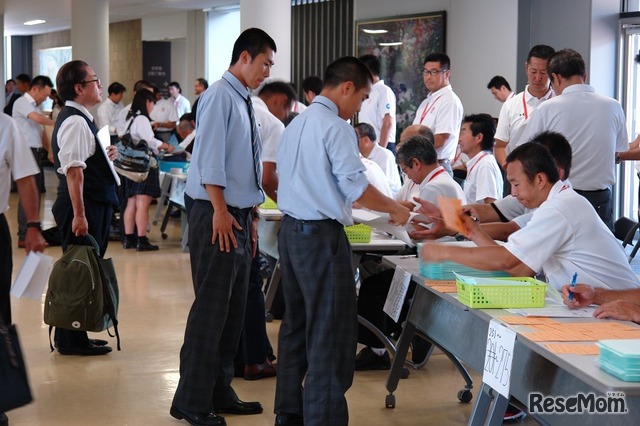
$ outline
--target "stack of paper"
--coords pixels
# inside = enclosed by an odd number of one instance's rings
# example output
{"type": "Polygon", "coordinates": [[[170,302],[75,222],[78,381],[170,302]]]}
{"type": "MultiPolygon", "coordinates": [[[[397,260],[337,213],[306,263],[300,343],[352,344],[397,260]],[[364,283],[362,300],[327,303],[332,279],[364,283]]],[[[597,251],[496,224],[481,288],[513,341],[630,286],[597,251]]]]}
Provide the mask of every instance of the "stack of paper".
{"type": "Polygon", "coordinates": [[[603,370],[625,381],[640,381],[640,340],[603,340],[598,343],[600,350],[600,355],[598,359],[598,363],[603,370]]]}

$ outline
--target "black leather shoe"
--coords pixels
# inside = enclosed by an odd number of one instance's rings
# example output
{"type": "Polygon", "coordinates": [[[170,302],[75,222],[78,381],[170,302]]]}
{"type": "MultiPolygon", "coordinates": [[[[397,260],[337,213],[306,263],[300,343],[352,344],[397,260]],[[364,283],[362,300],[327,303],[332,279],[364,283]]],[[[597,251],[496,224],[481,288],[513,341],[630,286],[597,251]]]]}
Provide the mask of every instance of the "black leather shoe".
{"type": "Polygon", "coordinates": [[[226,413],[231,414],[246,415],[259,414],[263,412],[263,406],[258,402],[246,402],[239,400],[237,400],[230,405],[224,408],[216,409],[213,411],[216,413],[226,413]]]}
{"type": "Polygon", "coordinates": [[[286,413],[280,413],[276,415],[275,426],[303,426],[304,424],[303,416],[298,414],[286,413]]]}
{"type": "Polygon", "coordinates": [[[124,235],[124,237],[122,241],[123,247],[125,249],[135,248],[137,243],[137,241],[136,236],[132,234],[133,235],[124,235]]]}
{"type": "Polygon", "coordinates": [[[58,352],[62,355],[74,355],[89,356],[104,355],[111,352],[112,348],[108,346],[100,346],[90,343],[86,346],[82,347],[57,348],[58,352]]]}
{"type": "Polygon", "coordinates": [[[179,420],[185,419],[190,425],[205,426],[212,426],[227,425],[224,417],[211,413],[195,413],[187,410],[181,409],[173,405],[172,404],[170,411],[170,415],[175,418],[179,420]]]}
{"type": "Polygon", "coordinates": [[[105,340],[97,339],[89,339],[89,342],[94,345],[99,346],[105,346],[109,343],[105,340]]]}
{"type": "Polygon", "coordinates": [[[0,413],[0,426],[7,426],[9,425],[8,420],[8,418],[4,412],[0,413]]]}
{"type": "Polygon", "coordinates": [[[141,251],[155,251],[159,249],[159,246],[151,244],[148,239],[147,237],[138,237],[138,241],[136,247],[136,251],[140,252],[141,251]]]}

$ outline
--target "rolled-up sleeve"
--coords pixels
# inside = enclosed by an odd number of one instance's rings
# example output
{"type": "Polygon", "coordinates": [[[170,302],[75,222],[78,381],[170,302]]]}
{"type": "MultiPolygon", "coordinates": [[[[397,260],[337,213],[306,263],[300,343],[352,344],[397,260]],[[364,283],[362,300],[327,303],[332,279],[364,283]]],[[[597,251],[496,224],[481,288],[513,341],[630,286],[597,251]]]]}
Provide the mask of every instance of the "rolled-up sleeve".
{"type": "Polygon", "coordinates": [[[86,168],[86,160],[95,153],[95,138],[89,127],[87,126],[84,118],[80,116],[69,116],[60,126],[57,137],[59,149],[58,156],[60,163],[59,173],[66,175],[69,168],[76,167],[86,168]]]}

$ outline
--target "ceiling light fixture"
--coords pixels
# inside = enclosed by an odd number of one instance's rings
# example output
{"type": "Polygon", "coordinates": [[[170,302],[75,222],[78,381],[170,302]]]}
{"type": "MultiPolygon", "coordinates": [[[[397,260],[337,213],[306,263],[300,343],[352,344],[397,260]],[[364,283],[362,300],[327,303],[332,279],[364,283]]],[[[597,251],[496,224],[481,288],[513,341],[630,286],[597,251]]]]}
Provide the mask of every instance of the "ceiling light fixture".
{"type": "Polygon", "coordinates": [[[40,19],[37,19],[25,22],[24,21],[24,25],[29,26],[37,25],[46,23],[46,20],[40,19]]]}
{"type": "Polygon", "coordinates": [[[388,30],[380,29],[363,29],[363,33],[364,32],[368,34],[383,34],[388,33],[388,30]]]}
{"type": "Polygon", "coordinates": [[[378,44],[381,46],[385,46],[383,47],[392,46],[399,46],[403,44],[403,42],[382,42],[378,44]]]}

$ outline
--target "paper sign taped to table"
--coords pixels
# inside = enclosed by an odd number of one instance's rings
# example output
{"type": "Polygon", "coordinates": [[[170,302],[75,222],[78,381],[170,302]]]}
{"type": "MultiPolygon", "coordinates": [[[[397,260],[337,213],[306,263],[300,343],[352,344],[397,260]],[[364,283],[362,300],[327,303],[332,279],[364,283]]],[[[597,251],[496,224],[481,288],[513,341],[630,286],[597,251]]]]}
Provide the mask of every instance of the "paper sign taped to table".
{"type": "Polygon", "coordinates": [[[400,267],[396,267],[390,288],[383,309],[386,314],[396,322],[398,322],[404,301],[411,279],[411,273],[406,271],[400,267]]]}
{"type": "Polygon", "coordinates": [[[48,281],[51,269],[53,258],[38,252],[31,251],[25,258],[11,289],[10,294],[18,299],[24,297],[36,300],[41,300],[44,289],[48,281]]]}
{"type": "Polygon", "coordinates": [[[466,231],[461,217],[462,213],[462,200],[455,198],[438,197],[438,206],[441,212],[446,227],[454,231],[464,234],[466,231]]]}
{"type": "Polygon", "coordinates": [[[488,331],[483,376],[483,382],[508,399],[510,398],[510,381],[516,336],[515,332],[494,320],[491,320],[488,331]]]}

